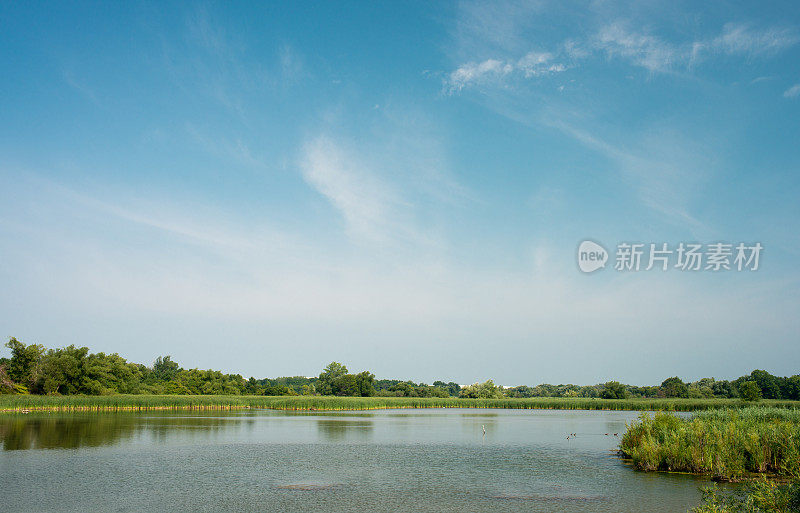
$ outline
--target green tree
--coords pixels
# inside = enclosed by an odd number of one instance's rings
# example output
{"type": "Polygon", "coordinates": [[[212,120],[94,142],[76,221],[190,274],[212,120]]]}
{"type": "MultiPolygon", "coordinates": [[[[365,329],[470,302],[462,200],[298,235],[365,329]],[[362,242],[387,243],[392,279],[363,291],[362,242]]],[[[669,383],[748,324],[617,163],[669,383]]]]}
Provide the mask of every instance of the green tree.
{"type": "Polygon", "coordinates": [[[755,381],[746,381],[739,386],[739,393],[741,398],[746,401],[750,402],[754,402],[760,400],[762,396],[760,387],[758,385],[755,381]]]}
{"type": "Polygon", "coordinates": [[[768,372],[764,370],[753,370],[750,376],[750,380],[755,381],[760,390],[762,397],[766,399],[782,399],[781,394],[778,377],[772,375],[768,372]]]}
{"type": "Polygon", "coordinates": [[[688,387],[679,377],[675,376],[664,380],[661,385],[661,393],[665,397],[687,398],[689,395],[689,391],[688,387]]]}
{"type": "Polygon", "coordinates": [[[394,384],[387,389],[396,396],[401,397],[411,397],[413,394],[413,383],[402,381],[394,384]]]}
{"type": "Polygon", "coordinates": [[[523,385],[515,387],[508,390],[509,397],[520,398],[526,398],[533,397],[534,392],[532,388],[528,386],[523,385]]]}
{"type": "Polygon", "coordinates": [[[245,393],[252,395],[264,395],[264,389],[258,381],[254,377],[250,377],[245,386],[245,393]]]}
{"type": "Polygon", "coordinates": [[[84,388],[85,369],[84,367],[89,348],[71,345],[64,348],[48,350],[38,361],[32,372],[32,390],[37,393],[48,394],[60,394],[64,395],[91,392],[84,388]]]}
{"type": "Polygon", "coordinates": [[[5,346],[11,350],[11,356],[8,367],[6,370],[10,379],[14,382],[25,385],[31,384],[33,368],[45,352],[45,347],[37,344],[26,345],[12,336],[5,346]]]}
{"type": "Polygon", "coordinates": [[[483,383],[476,383],[462,388],[460,392],[461,397],[470,398],[482,398],[486,399],[491,398],[503,398],[504,396],[502,389],[494,384],[492,380],[488,380],[483,383]]]}
{"type": "Polygon", "coordinates": [[[0,395],[5,394],[18,394],[27,392],[27,388],[17,383],[15,383],[11,380],[6,371],[7,362],[2,362],[0,365],[0,395]]]}
{"type": "Polygon", "coordinates": [[[719,381],[715,381],[712,386],[712,390],[715,397],[730,398],[735,397],[735,392],[733,387],[730,381],[724,380],[719,381]]]}
{"type": "Polygon", "coordinates": [[[449,396],[458,397],[461,389],[460,385],[454,382],[450,382],[446,383],[442,381],[438,380],[433,382],[433,386],[443,389],[447,390],[449,396]]]}
{"type": "Polygon", "coordinates": [[[116,393],[135,394],[140,392],[142,374],[140,366],[128,362],[116,353],[108,355],[101,353],[87,355],[84,364],[84,374],[80,388],[87,394],[103,394],[116,393]]]}
{"type": "Polygon", "coordinates": [[[355,376],[358,390],[358,395],[366,397],[376,396],[376,391],[374,386],[375,380],[375,375],[367,371],[363,371],[355,376]]]}
{"type": "Polygon", "coordinates": [[[334,361],[327,365],[323,371],[319,376],[317,390],[323,395],[336,395],[333,389],[333,382],[349,373],[346,367],[340,363],[334,361]]]}
{"type": "Polygon", "coordinates": [[[616,381],[611,381],[604,384],[604,387],[601,396],[604,399],[625,399],[628,394],[625,386],[620,383],[616,381]]]}
{"type": "Polygon", "coordinates": [[[168,355],[163,357],[161,356],[157,357],[153,365],[153,374],[156,380],[166,382],[174,379],[180,370],[178,363],[171,360],[171,356],[168,355]]]}
{"type": "Polygon", "coordinates": [[[339,396],[359,396],[360,394],[358,381],[355,375],[351,374],[344,374],[334,379],[331,385],[332,394],[339,396]]]}
{"type": "Polygon", "coordinates": [[[441,387],[435,386],[426,387],[426,393],[427,393],[426,397],[432,397],[443,398],[450,397],[450,394],[448,390],[441,387]]]}
{"type": "Polygon", "coordinates": [[[794,400],[800,400],[800,375],[793,375],[787,379],[788,385],[788,398],[794,400]]]}

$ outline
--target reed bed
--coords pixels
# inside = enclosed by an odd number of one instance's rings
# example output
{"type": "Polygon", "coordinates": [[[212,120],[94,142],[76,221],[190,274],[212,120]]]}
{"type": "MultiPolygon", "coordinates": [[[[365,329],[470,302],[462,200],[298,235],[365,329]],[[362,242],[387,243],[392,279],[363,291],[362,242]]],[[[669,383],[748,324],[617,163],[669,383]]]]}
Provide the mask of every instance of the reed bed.
{"type": "MultiPolygon", "coordinates": [[[[41,411],[131,411],[154,410],[222,410],[254,408],[285,410],[363,410],[401,408],[490,408],[515,409],[615,410],[654,411],[694,411],[732,408],[742,405],[738,401],[723,399],[626,399],[615,400],[584,398],[551,398],[485,399],[382,397],[279,396],[189,395],[157,395],[61,396],[7,395],[0,397],[0,412],[41,411]]],[[[764,401],[774,408],[800,408],[800,401],[764,401]]]]}
{"type": "Polygon", "coordinates": [[[754,474],[772,474],[790,476],[800,474],[800,408],[784,409],[772,407],[749,407],[738,409],[729,408],[713,411],[701,412],[691,418],[680,418],[669,413],[658,412],[653,415],[643,414],[639,421],[629,426],[621,441],[620,450],[623,456],[631,459],[637,470],[685,472],[710,475],[717,480],[740,480],[754,474]]]}

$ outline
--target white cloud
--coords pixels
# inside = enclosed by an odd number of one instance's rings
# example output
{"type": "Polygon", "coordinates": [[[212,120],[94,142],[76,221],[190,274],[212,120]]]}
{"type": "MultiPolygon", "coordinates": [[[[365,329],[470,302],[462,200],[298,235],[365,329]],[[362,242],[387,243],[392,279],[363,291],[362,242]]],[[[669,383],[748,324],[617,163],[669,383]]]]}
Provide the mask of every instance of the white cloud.
{"type": "Polygon", "coordinates": [[[588,57],[590,54],[590,50],[586,48],[583,43],[572,39],[569,39],[564,42],[563,47],[564,51],[571,59],[575,60],[579,60],[588,57]]]}
{"type": "Polygon", "coordinates": [[[708,232],[708,227],[692,215],[690,206],[699,188],[703,186],[712,172],[713,164],[707,155],[713,153],[698,143],[687,138],[678,131],[662,127],[656,127],[640,135],[633,143],[626,145],[610,142],[607,135],[599,136],[596,132],[575,126],[554,116],[545,116],[546,123],[572,137],[587,147],[597,151],[615,163],[621,178],[632,186],[642,204],[663,215],[674,224],[687,227],[694,231],[708,232]]]}
{"type": "Polygon", "coordinates": [[[456,50],[462,57],[475,55],[476,50],[490,47],[494,53],[519,54],[528,46],[529,35],[541,17],[541,13],[547,9],[546,2],[538,0],[502,0],[497,2],[467,1],[459,2],[456,22],[452,33],[458,44],[456,50]]]}
{"type": "Polygon", "coordinates": [[[332,119],[331,125],[306,142],[301,149],[299,167],[303,180],[326,199],[341,216],[349,241],[370,249],[390,251],[397,255],[401,252],[414,252],[418,254],[436,253],[443,248],[443,237],[439,234],[436,221],[443,209],[458,208],[472,198],[471,192],[459,184],[449,169],[449,159],[441,140],[441,135],[426,114],[409,107],[399,109],[389,104],[374,112],[378,123],[365,129],[370,135],[355,137],[332,119]]]}
{"type": "Polygon", "coordinates": [[[784,91],[783,96],[786,98],[794,98],[800,95],[800,83],[796,84],[784,91]]]}
{"type": "Polygon", "coordinates": [[[306,67],[302,56],[292,47],[288,45],[283,45],[279,51],[279,58],[282,76],[285,81],[291,84],[296,82],[308,74],[306,67]]]}
{"type": "Polygon", "coordinates": [[[630,31],[621,23],[616,23],[602,28],[596,38],[595,46],[606,52],[609,57],[619,57],[629,60],[635,65],[643,67],[651,71],[664,72],[669,71],[682,58],[679,51],[671,45],[653,36],[630,31]]]}
{"type": "Polygon", "coordinates": [[[479,63],[472,62],[461,65],[449,75],[447,82],[447,87],[449,92],[456,92],[461,90],[466,86],[483,81],[490,77],[496,77],[510,73],[514,70],[510,64],[494,59],[489,59],[479,63]]]}
{"type": "MultiPolygon", "coordinates": [[[[757,29],[748,25],[729,23],[724,25],[719,35],[710,38],[679,42],[671,42],[640,30],[632,29],[629,22],[620,20],[601,27],[593,36],[566,39],[555,51],[530,51],[518,59],[489,58],[482,61],[470,61],[461,65],[445,78],[445,91],[451,94],[458,92],[470,86],[507,85],[507,81],[517,75],[530,78],[560,73],[599,53],[604,54],[609,59],[618,59],[655,73],[668,73],[685,71],[715,55],[744,56],[748,58],[767,57],[796,44],[800,39],[795,29],[772,27],[757,29]]],[[[483,53],[487,50],[476,49],[475,53],[483,53]]],[[[520,47],[518,40],[512,47],[520,47]]],[[[509,53],[504,45],[503,53],[509,53]]]]}
{"type": "Polygon", "coordinates": [[[699,63],[715,54],[753,58],[761,56],[769,56],[796,44],[800,39],[793,29],[773,27],[757,29],[748,25],[729,23],[724,25],[720,34],[716,37],[686,42],[671,43],[652,35],[627,29],[627,23],[617,21],[601,29],[595,38],[595,47],[604,50],[609,57],[617,57],[625,59],[637,66],[643,67],[654,72],[667,72],[688,68],[699,63]]]}
{"type": "Polygon", "coordinates": [[[302,174],[305,181],[328,199],[344,218],[348,229],[352,234],[376,240],[386,239],[389,235],[386,231],[391,204],[398,202],[386,185],[382,183],[351,154],[328,137],[320,136],[308,143],[303,150],[304,156],[301,164],[302,174]]]}
{"type": "Polygon", "coordinates": [[[566,70],[566,66],[559,63],[555,64],[551,63],[553,55],[547,52],[530,52],[519,60],[516,65],[517,69],[521,70],[526,78],[548,74],[562,72],[566,70]]]}
{"type": "Polygon", "coordinates": [[[449,74],[445,82],[445,90],[450,94],[460,91],[466,87],[474,85],[497,83],[501,79],[514,74],[520,74],[526,78],[536,77],[563,72],[568,68],[563,64],[552,62],[554,56],[547,52],[540,52],[532,51],[515,61],[503,61],[495,59],[489,59],[479,63],[470,62],[462,65],[449,74]]]}
{"type": "MultiPolygon", "coordinates": [[[[589,281],[575,269],[573,249],[544,240],[531,240],[529,265],[513,271],[491,260],[469,266],[462,254],[433,263],[420,253],[392,259],[377,258],[371,251],[342,252],[321,240],[308,240],[300,247],[252,237],[252,222],[226,222],[224,212],[198,209],[196,205],[178,204],[172,196],[154,203],[130,202],[133,191],[96,194],[27,182],[9,173],[0,194],[9,213],[0,220],[0,244],[6,269],[0,301],[0,318],[18,334],[52,346],[78,341],[100,350],[120,352],[134,359],[152,358],[166,347],[186,366],[221,367],[258,376],[282,374],[289,365],[308,373],[341,354],[379,374],[431,379],[437,372],[467,380],[486,372],[514,382],[534,373],[539,380],[573,379],[586,384],[600,380],[597,363],[624,349],[628,340],[649,335],[652,343],[630,357],[643,364],[656,358],[685,372],[675,345],[700,338],[713,340],[703,355],[709,356],[733,336],[769,335],[780,343],[778,357],[793,361],[794,346],[783,343],[797,332],[796,300],[774,299],[774,287],[736,284],[736,295],[708,288],[693,278],[606,274],[607,281],[589,281]],[[509,367],[507,358],[483,351],[488,341],[499,340],[531,365],[509,367]],[[421,370],[417,355],[424,348],[437,367],[421,370]],[[65,334],[63,325],[80,327],[80,335],[65,334]],[[569,368],[551,363],[564,361],[571,355],[569,368]],[[452,354],[467,354],[454,364],[452,354]]],[[[360,174],[347,171],[353,152],[341,150],[340,171],[326,170],[334,176],[360,174]]],[[[340,151],[318,138],[318,151],[327,156],[340,151]]],[[[645,372],[626,376],[626,380],[651,379],[645,372]]]]}
{"type": "Polygon", "coordinates": [[[800,38],[794,29],[773,27],[763,29],[756,29],[744,24],[728,23],[724,25],[721,35],[712,40],[708,46],[730,55],[741,55],[752,56],[772,54],[797,44],[800,38]]]}

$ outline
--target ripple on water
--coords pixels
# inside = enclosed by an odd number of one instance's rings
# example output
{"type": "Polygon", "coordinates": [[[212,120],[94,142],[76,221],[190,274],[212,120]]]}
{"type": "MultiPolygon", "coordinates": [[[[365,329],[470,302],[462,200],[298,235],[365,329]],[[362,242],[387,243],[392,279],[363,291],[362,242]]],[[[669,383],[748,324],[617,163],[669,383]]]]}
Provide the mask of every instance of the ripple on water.
{"type": "Polygon", "coordinates": [[[582,495],[567,495],[563,496],[541,495],[535,495],[498,494],[489,496],[490,499],[499,500],[514,500],[551,503],[564,502],[600,502],[609,501],[610,497],[604,496],[582,495]]]}
{"type": "Polygon", "coordinates": [[[298,483],[300,484],[295,484],[279,485],[275,488],[282,490],[307,491],[317,491],[330,490],[339,485],[340,484],[326,484],[304,483],[298,483]]]}

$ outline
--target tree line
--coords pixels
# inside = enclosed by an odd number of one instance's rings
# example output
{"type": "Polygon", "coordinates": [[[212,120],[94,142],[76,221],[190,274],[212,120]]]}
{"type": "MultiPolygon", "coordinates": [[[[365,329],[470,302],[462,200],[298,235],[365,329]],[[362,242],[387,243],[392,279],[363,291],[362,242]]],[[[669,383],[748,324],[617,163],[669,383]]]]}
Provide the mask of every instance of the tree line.
{"type": "Polygon", "coordinates": [[[389,379],[377,379],[369,370],[351,374],[345,365],[333,361],[316,377],[245,378],[238,374],[227,374],[214,370],[184,369],[169,356],[159,356],[151,366],[130,362],[117,354],[90,353],[88,348],[71,345],[63,348],[50,349],[38,344],[27,345],[12,337],[5,345],[11,352],[11,358],[0,358],[0,394],[75,394],[98,395],[110,394],[247,395],[307,395],[496,398],[581,397],[611,399],[642,398],[704,398],[781,399],[800,400],[800,374],[781,378],[761,369],[731,381],[707,378],[687,383],[674,376],[655,386],[634,386],[612,381],[597,385],[581,386],[572,384],[502,387],[490,380],[465,386],[453,382],[435,381],[431,384],[389,379]]]}

